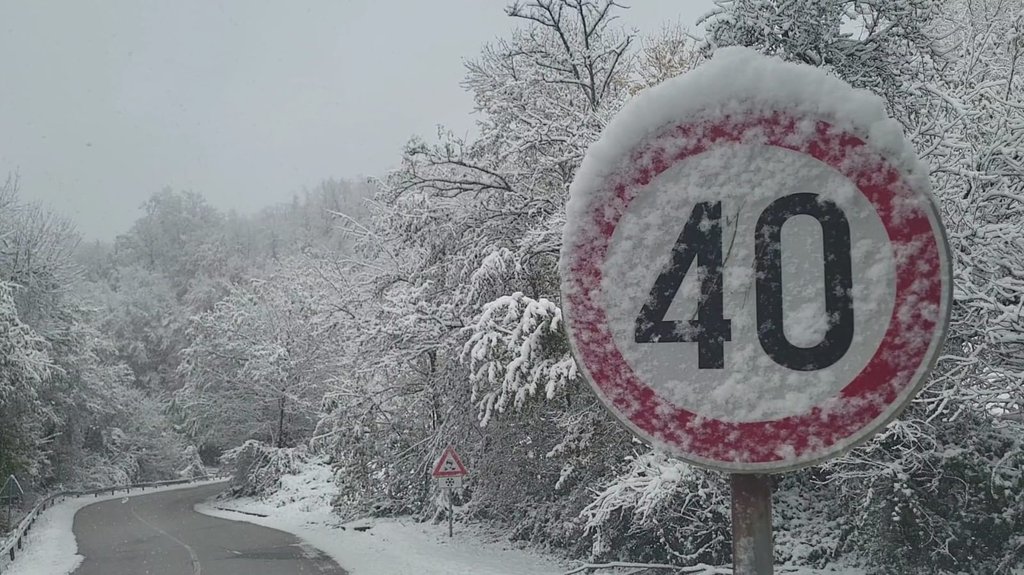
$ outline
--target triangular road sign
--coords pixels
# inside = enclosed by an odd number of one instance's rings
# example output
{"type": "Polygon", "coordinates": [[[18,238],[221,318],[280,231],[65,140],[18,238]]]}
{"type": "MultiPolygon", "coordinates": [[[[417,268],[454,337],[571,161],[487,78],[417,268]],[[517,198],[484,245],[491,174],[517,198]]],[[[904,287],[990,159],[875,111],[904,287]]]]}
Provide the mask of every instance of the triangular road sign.
{"type": "Polygon", "coordinates": [[[11,474],[4,483],[2,488],[0,488],[0,499],[10,500],[15,499],[20,499],[24,494],[23,490],[15,476],[11,474]]]}
{"type": "Polygon", "coordinates": [[[446,447],[441,456],[437,461],[432,472],[432,476],[436,478],[453,477],[461,477],[469,474],[453,447],[449,445],[446,447]]]}

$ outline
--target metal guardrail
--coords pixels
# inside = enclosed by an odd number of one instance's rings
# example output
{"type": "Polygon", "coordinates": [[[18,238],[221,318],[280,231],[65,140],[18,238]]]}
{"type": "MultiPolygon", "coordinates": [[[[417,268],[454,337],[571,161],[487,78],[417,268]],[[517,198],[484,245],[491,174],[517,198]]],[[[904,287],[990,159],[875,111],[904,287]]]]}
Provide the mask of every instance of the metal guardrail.
{"type": "Polygon", "coordinates": [[[79,497],[91,495],[97,496],[108,493],[112,495],[120,491],[130,493],[132,489],[144,490],[148,487],[152,488],[173,485],[184,484],[215,479],[211,477],[203,478],[180,479],[130,484],[98,488],[89,490],[65,491],[52,494],[44,498],[31,509],[19,523],[16,528],[8,532],[7,538],[0,546],[0,567],[14,560],[17,552],[23,549],[25,538],[42,512],[56,504],[70,497],[79,497]]]}

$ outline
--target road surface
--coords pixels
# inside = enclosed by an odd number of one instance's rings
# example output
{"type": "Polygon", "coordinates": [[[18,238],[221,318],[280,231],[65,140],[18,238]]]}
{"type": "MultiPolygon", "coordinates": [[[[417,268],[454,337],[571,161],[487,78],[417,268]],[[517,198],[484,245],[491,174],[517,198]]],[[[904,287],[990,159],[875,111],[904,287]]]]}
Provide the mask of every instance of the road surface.
{"type": "Polygon", "coordinates": [[[206,516],[193,511],[193,506],[224,490],[224,483],[105,501],[83,508],[76,514],[73,527],[79,553],[86,558],[73,575],[344,575],[345,571],[316,549],[302,543],[293,535],[265,527],[206,516]]]}

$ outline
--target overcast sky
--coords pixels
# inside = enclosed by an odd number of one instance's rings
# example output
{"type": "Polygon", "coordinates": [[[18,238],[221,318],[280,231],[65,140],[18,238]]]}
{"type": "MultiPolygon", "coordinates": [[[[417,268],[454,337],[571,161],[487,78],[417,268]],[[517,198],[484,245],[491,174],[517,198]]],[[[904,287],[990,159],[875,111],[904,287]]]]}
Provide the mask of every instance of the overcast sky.
{"type": "MultiPolygon", "coordinates": [[[[23,198],[42,201],[74,219],[87,239],[110,239],[126,230],[140,213],[138,208],[148,196],[166,186],[202,192],[213,205],[246,213],[289,198],[292,193],[330,177],[347,178],[379,174],[397,164],[402,146],[412,134],[431,136],[439,123],[464,133],[473,126],[472,100],[460,87],[463,59],[474,57],[484,43],[509,31],[515,22],[504,14],[502,0],[305,0],[301,2],[137,1],[73,2],[0,0],[0,174],[19,172],[23,198]]],[[[620,22],[647,33],[676,20],[689,27],[712,7],[712,0],[634,0],[620,22]]]]}

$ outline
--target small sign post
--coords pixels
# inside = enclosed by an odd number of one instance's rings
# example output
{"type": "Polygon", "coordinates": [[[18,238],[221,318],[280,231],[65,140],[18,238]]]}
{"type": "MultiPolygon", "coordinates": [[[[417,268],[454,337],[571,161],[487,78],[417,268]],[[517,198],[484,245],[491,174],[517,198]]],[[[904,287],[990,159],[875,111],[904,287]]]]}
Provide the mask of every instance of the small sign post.
{"type": "Polygon", "coordinates": [[[449,537],[453,537],[453,490],[462,487],[463,478],[468,475],[468,471],[453,447],[449,444],[435,463],[432,474],[446,494],[448,506],[448,515],[449,537]]]}
{"type": "Polygon", "coordinates": [[[924,168],[895,122],[887,118],[883,102],[813,67],[787,63],[744,49],[726,48],[695,70],[641,94],[612,120],[581,166],[571,187],[560,265],[563,316],[577,365],[604,405],[639,438],[688,463],[731,473],[734,569],[737,575],[772,574],[771,480],[766,474],[795,470],[839,455],[866,440],[899,414],[920,389],[941,349],[949,318],[952,279],[949,249],[924,168]]]}

